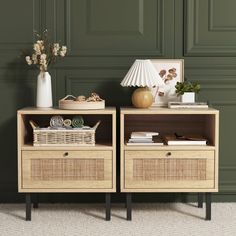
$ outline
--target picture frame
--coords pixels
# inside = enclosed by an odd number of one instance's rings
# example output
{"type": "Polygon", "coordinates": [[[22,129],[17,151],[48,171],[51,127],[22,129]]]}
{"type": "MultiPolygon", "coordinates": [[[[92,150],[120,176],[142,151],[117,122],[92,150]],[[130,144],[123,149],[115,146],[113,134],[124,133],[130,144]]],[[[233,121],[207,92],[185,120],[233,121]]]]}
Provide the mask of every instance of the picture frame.
{"type": "Polygon", "coordinates": [[[157,72],[158,78],[160,85],[153,88],[150,88],[153,96],[153,102],[152,107],[166,107],[168,106],[168,102],[180,102],[180,99],[175,92],[175,86],[177,82],[183,82],[184,80],[184,59],[150,59],[154,66],[157,72]]]}

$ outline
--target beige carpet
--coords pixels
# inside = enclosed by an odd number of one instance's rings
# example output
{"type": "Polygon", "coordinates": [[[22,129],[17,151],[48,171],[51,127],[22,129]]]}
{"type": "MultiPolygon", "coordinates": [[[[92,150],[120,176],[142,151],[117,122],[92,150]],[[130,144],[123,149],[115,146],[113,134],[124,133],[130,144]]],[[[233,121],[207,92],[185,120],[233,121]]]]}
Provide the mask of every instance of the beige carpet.
{"type": "Polygon", "coordinates": [[[133,220],[130,222],[125,220],[126,212],[122,204],[112,204],[112,217],[110,222],[104,221],[104,210],[103,205],[87,204],[40,204],[39,209],[32,209],[32,221],[27,223],[24,219],[25,215],[25,206],[22,204],[0,204],[0,236],[61,236],[85,236],[89,235],[94,236],[111,236],[122,235],[137,236],[141,235],[146,236],[159,236],[164,235],[168,236],[183,235],[193,236],[198,235],[205,236],[236,236],[236,203],[216,203],[212,204],[212,221],[204,221],[205,209],[198,209],[194,203],[183,204],[181,203],[173,203],[169,204],[133,204],[133,220]]]}

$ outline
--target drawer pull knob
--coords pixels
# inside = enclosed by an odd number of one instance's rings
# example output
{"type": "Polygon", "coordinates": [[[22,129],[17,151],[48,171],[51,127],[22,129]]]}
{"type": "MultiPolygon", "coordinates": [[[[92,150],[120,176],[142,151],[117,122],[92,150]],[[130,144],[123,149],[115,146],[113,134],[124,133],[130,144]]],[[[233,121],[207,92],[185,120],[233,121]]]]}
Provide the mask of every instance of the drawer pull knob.
{"type": "Polygon", "coordinates": [[[167,152],[166,156],[171,156],[171,152],[167,152]]]}
{"type": "Polygon", "coordinates": [[[69,155],[68,151],[67,153],[66,151],[64,154],[65,157],[69,155]]]}

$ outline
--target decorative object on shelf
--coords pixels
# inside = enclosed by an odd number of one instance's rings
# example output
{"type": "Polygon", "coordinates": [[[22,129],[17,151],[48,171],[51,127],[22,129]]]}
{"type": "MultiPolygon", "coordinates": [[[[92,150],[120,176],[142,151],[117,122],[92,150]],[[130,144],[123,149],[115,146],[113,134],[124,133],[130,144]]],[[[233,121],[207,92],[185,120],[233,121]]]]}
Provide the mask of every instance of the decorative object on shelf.
{"type": "Polygon", "coordinates": [[[75,116],[72,120],[72,127],[77,128],[82,128],[82,127],[84,124],[84,120],[82,116],[75,116]]]}
{"type": "Polygon", "coordinates": [[[181,96],[181,101],[184,103],[194,103],[195,101],[195,94],[199,93],[200,89],[201,89],[200,84],[196,83],[192,83],[188,81],[183,81],[185,82],[177,82],[176,87],[175,85],[177,95],[180,96],[181,96]]]}
{"type": "Polygon", "coordinates": [[[58,115],[59,116],[52,116],[50,120],[50,127],[55,128],[59,128],[63,127],[64,121],[63,117],[58,115]]]}
{"type": "Polygon", "coordinates": [[[86,101],[86,97],[83,95],[81,95],[75,98],[77,99],[74,100],[81,102],[86,101]]]}
{"type": "Polygon", "coordinates": [[[102,101],[102,100],[98,94],[93,92],[92,94],[91,92],[91,96],[86,99],[87,102],[93,102],[102,101]]]}
{"type": "Polygon", "coordinates": [[[182,82],[184,79],[184,60],[182,59],[153,59],[151,61],[155,68],[157,74],[157,78],[158,84],[153,88],[151,90],[154,98],[153,107],[167,106],[169,101],[170,102],[179,102],[180,100],[175,91],[175,86],[178,82],[182,82]]]}
{"type": "Polygon", "coordinates": [[[62,127],[55,129],[50,127],[48,128],[39,128],[37,124],[31,120],[30,119],[30,124],[33,129],[33,145],[36,146],[62,146],[60,145],[67,146],[95,146],[95,132],[101,121],[98,121],[95,126],[91,128],[85,127],[85,129],[81,128],[67,129],[62,127]]]}
{"type": "Polygon", "coordinates": [[[168,108],[175,109],[175,108],[186,109],[190,108],[191,109],[207,109],[209,107],[207,103],[203,102],[196,102],[192,103],[191,101],[191,103],[179,102],[169,102],[168,104],[168,108]]]}
{"type": "Polygon", "coordinates": [[[72,121],[69,119],[65,119],[63,123],[64,126],[68,128],[70,128],[72,124],[72,121]]]}
{"type": "Polygon", "coordinates": [[[133,92],[132,97],[132,103],[135,107],[140,108],[147,108],[151,106],[153,102],[153,96],[150,90],[153,86],[158,86],[159,82],[158,80],[158,76],[154,67],[150,60],[136,60],[129,70],[125,77],[124,78],[121,83],[121,86],[126,87],[133,87],[137,86],[140,87],[133,92]]]}
{"type": "Polygon", "coordinates": [[[132,132],[130,136],[132,138],[137,138],[135,139],[142,138],[140,139],[147,138],[152,138],[154,136],[158,136],[159,134],[159,132],[155,132],[154,130],[154,132],[146,131],[145,132],[141,131],[142,132],[138,131],[140,132],[132,132]]]}
{"type": "Polygon", "coordinates": [[[204,145],[202,146],[207,145],[207,139],[204,137],[200,135],[180,135],[176,133],[175,134],[169,135],[164,135],[164,139],[168,146],[169,145],[204,145]]]}
{"type": "Polygon", "coordinates": [[[187,92],[182,95],[181,96],[181,101],[184,103],[194,103],[195,101],[195,93],[193,92],[187,92]]]}
{"type": "Polygon", "coordinates": [[[59,100],[59,108],[62,109],[76,110],[87,109],[91,110],[94,109],[104,109],[105,107],[105,100],[102,99],[97,93],[93,92],[94,93],[91,93],[90,97],[87,98],[83,95],[78,96],[76,97],[72,95],[68,95],[65,97],[59,100]]]}
{"type": "Polygon", "coordinates": [[[30,124],[33,129],[40,128],[37,123],[32,120],[29,121],[30,124]]]}
{"type": "Polygon", "coordinates": [[[41,70],[37,77],[37,89],[36,106],[39,107],[44,107],[44,108],[53,106],[52,97],[51,79],[51,75],[47,72],[43,72],[41,70]]]}
{"type": "Polygon", "coordinates": [[[155,145],[159,146],[164,145],[163,141],[161,137],[158,137],[159,133],[157,132],[152,132],[148,131],[150,132],[132,132],[128,141],[126,144],[127,145],[155,145]]]}
{"type": "Polygon", "coordinates": [[[25,59],[28,65],[37,66],[35,67],[39,68],[40,72],[37,78],[37,89],[36,106],[45,108],[50,107],[53,105],[52,100],[51,77],[48,71],[49,66],[55,63],[56,59],[65,57],[65,56],[67,52],[67,48],[66,46],[62,46],[58,43],[53,43],[49,42],[48,37],[48,32],[49,31],[45,30],[42,35],[36,34],[38,40],[34,43],[33,47],[33,51],[31,56],[27,55],[25,59]]]}

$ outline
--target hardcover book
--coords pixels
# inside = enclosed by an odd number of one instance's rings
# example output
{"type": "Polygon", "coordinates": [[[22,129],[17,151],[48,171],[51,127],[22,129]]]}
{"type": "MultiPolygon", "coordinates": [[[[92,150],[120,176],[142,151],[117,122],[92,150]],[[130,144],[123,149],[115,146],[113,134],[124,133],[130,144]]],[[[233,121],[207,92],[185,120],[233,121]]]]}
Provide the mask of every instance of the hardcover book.
{"type": "Polygon", "coordinates": [[[131,134],[131,138],[152,138],[152,136],[156,136],[160,134],[157,132],[132,132],[131,134]]]}
{"type": "Polygon", "coordinates": [[[161,146],[165,144],[162,142],[158,143],[160,142],[143,143],[132,143],[128,142],[127,145],[132,146],[138,145],[137,146],[144,145],[161,146]]]}
{"type": "Polygon", "coordinates": [[[172,109],[173,108],[190,108],[207,109],[208,107],[207,103],[202,102],[190,103],[174,102],[169,102],[168,105],[168,107],[172,109]]]}
{"type": "Polygon", "coordinates": [[[143,139],[139,138],[137,139],[131,138],[131,140],[130,138],[128,142],[131,143],[152,143],[153,142],[152,138],[148,139],[144,139],[143,137],[143,139]]]}
{"type": "Polygon", "coordinates": [[[148,139],[150,141],[139,139],[132,141],[130,138],[129,141],[125,144],[130,145],[153,145],[160,146],[164,145],[163,139],[160,137],[154,137],[156,136],[152,137],[154,138],[148,139]]]}
{"type": "Polygon", "coordinates": [[[168,146],[169,145],[207,145],[207,139],[205,137],[198,135],[192,135],[182,136],[175,134],[171,135],[166,135],[165,134],[164,139],[168,146]]]}

